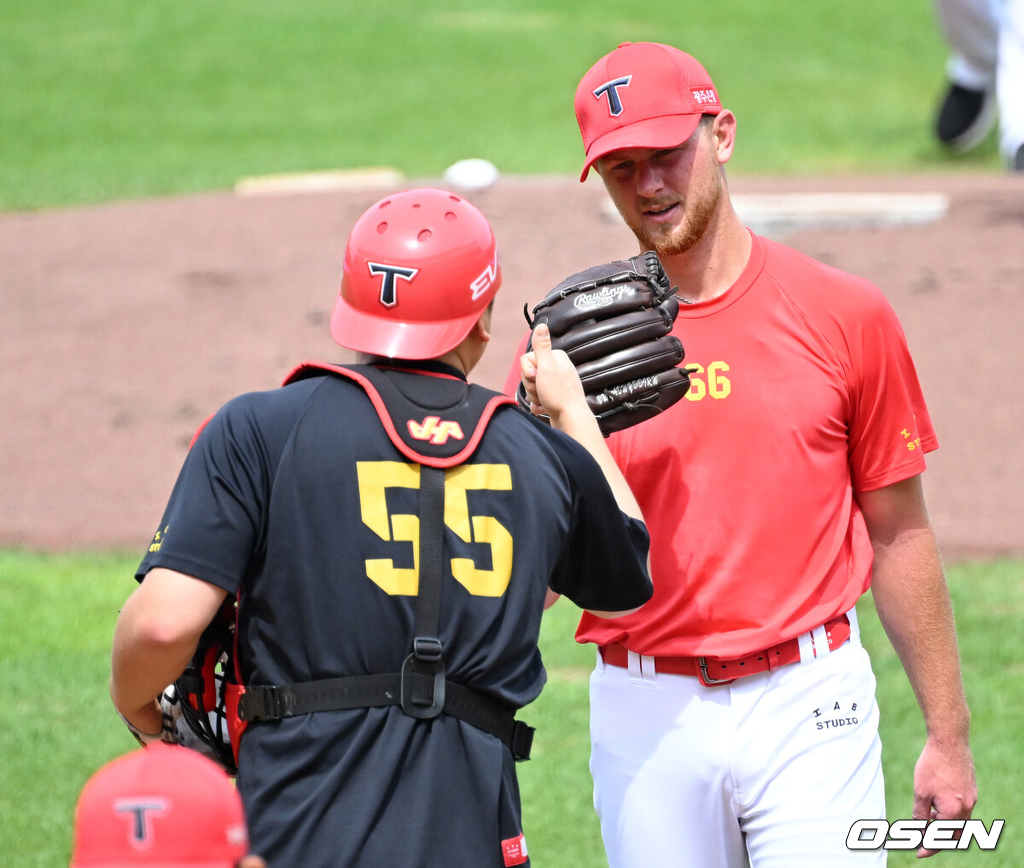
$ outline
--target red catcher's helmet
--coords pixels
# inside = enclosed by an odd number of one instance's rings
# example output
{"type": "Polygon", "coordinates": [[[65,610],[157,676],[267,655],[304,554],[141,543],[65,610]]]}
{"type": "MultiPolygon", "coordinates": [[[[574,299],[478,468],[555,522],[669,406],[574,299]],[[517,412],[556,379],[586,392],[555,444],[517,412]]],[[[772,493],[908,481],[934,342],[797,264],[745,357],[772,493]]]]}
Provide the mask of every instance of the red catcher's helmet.
{"type": "Polygon", "coordinates": [[[493,231],[481,213],[465,199],[442,189],[420,188],[391,195],[372,206],[356,221],[346,248],[340,292],[331,319],[331,335],[341,346],[361,352],[393,358],[428,359],[441,355],[458,346],[487,307],[502,283],[493,231]]]}

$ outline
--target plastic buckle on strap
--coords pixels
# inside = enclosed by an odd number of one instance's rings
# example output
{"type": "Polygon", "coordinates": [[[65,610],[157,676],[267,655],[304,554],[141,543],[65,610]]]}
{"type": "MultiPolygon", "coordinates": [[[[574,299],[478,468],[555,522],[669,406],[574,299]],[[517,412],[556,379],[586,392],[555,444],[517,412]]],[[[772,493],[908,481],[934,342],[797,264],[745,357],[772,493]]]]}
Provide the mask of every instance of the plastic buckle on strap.
{"type": "Polygon", "coordinates": [[[281,718],[281,704],[278,697],[277,687],[272,686],[248,688],[239,700],[238,713],[239,718],[245,721],[276,720],[281,718]]]}
{"type": "Polygon", "coordinates": [[[526,761],[530,759],[535,729],[524,722],[516,719],[513,724],[509,746],[511,750],[513,757],[516,761],[526,761]]]}
{"type": "Polygon", "coordinates": [[[429,719],[437,716],[442,712],[445,700],[445,668],[439,653],[435,661],[424,664],[414,651],[404,661],[401,672],[401,707],[406,714],[416,719],[429,719]],[[430,695],[425,695],[423,690],[424,684],[432,677],[430,695]]]}
{"type": "Polygon", "coordinates": [[[711,686],[730,683],[736,680],[734,678],[720,679],[716,679],[709,674],[707,661],[706,657],[701,656],[697,658],[699,672],[698,673],[698,679],[703,686],[711,686]]]}
{"type": "Polygon", "coordinates": [[[432,637],[415,637],[413,643],[413,656],[418,660],[422,662],[436,663],[441,660],[443,646],[439,639],[432,637]]]}

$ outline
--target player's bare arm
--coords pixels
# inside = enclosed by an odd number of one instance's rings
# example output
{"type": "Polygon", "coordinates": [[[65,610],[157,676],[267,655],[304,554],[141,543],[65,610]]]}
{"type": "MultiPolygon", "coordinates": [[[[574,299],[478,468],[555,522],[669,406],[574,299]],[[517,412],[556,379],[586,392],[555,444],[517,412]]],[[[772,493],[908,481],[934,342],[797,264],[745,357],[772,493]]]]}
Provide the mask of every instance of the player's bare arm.
{"type": "MultiPolygon", "coordinates": [[[[914,818],[968,819],[978,798],[969,738],[970,717],[964,691],[951,601],[935,539],[926,511],[920,476],[874,491],[858,493],[875,554],[872,587],[874,601],[882,624],[907,673],[926,724],[926,743],[914,773],[914,818]]],[[[932,855],[935,851],[920,850],[919,856],[932,855]]]]}
{"type": "Polygon", "coordinates": [[[608,449],[596,419],[587,404],[583,388],[576,370],[565,352],[552,350],[550,335],[547,324],[539,324],[533,332],[532,341],[533,350],[521,357],[521,370],[524,387],[531,404],[532,413],[549,415],[553,426],[581,444],[598,463],[611,487],[620,509],[631,517],[643,520],[643,516],[633,494],[608,449]]]}
{"type": "MultiPolygon", "coordinates": [[[[576,369],[565,352],[552,350],[549,330],[546,324],[539,324],[532,333],[532,351],[521,356],[521,376],[533,413],[546,415],[550,418],[552,426],[578,441],[599,464],[612,490],[620,509],[629,516],[643,521],[643,516],[632,492],[608,449],[597,421],[587,404],[584,390],[576,369]]],[[[599,617],[620,617],[638,610],[631,610],[611,612],[587,610],[599,617]]],[[[545,608],[550,607],[559,596],[549,590],[545,608]]]]}
{"type": "Polygon", "coordinates": [[[126,601],[118,618],[113,639],[110,690],[115,707],[128,721],[144,733],[161,733],[161,713],[157,698],[168,684],[173,683],[183,672],[195,651],[201,634],[216,614],[227,594],[224,590],[193,577],[164,568],[154,568],[126,601]]]}

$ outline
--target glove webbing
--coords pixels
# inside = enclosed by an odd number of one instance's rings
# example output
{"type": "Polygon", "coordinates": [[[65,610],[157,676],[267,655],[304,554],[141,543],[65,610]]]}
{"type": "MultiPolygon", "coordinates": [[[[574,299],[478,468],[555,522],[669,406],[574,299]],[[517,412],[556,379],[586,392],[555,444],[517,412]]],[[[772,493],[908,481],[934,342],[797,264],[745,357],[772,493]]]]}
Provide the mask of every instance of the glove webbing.
{"type": "MultiPolygon", "coordinates": [[[[646,267],[644,275],[626,270],[589,281],[578,283],[565,288],[558,293],[558,298],[563,299],[573,294],[587,292],[604,286],[641,280],[648,284],[652,291],[654,306],[662,304],[666,298],[675,293],[656,253],[647,250],[644,254],[646,267]]],[[[524,316],[530,329],[533,329],[537,318],[531,318],[529,304],[524,302],[524,316]]],[[[537,304],[535,310],[542,306],[537,304]]]]}

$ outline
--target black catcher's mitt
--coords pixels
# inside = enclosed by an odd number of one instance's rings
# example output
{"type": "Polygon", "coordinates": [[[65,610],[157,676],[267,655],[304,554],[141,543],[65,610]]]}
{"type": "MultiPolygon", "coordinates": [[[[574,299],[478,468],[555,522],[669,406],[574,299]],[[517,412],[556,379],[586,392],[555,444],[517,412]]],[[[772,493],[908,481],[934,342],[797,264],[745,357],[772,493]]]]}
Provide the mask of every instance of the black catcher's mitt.
{"type": "MultiPolygon", "coordinates": [[[[681,342],[670,334],[679,309],[679,301],[654,251],[623,260],[619,260],[592,267],[566,278],[533,308],[533,318],[523,309],[530,327],[546,321],[551,332],[552,348],[566,352],[580,376],[589,405],[605,436],[639,423],[666,410],[685,395],[690,385],[689,372],[681,366],[685,353],[681,342]]],[[[529,412],[529,403],[521,383],[517,392],[518,403],[529,412]]]]}

